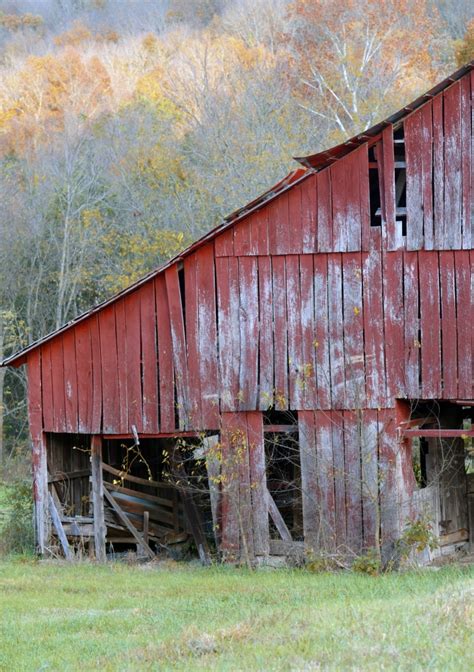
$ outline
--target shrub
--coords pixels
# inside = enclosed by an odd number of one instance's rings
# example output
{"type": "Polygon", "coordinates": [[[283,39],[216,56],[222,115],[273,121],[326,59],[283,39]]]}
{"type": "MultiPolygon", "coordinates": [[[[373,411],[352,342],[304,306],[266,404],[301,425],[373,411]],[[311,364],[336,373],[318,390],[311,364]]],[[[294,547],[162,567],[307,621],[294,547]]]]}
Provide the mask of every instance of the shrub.
{"type": "Polygon", "coordinates": [[[382,566],[380,555],[375,548],[370,548],[366,553],[356,558],[352,565],[352,570],[356,572],[376,576],[381,572],[382,566]]]}
{"type": "Polygon", "coordinates": [[[0,551],[5,554],[9,554],[16,553],[21,554],[32,553],[34,549],[33,510],[31,480],[18,479],[2,486],[5,494],[4,499],[8,506],[1,531],[0,540],[0,551]]]}

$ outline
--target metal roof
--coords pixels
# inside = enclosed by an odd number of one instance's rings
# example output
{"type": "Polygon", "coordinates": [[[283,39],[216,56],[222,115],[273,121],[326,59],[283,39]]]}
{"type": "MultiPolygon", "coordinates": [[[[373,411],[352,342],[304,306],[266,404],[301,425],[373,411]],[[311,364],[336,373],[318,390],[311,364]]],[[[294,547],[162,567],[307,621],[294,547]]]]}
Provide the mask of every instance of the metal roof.
{"type": "Polygon", "coordinates": [[[19,366],[25,362],[27,354],[36,348],[103,309],[110,304],[131,293],[172,265],[178,262],[237,223],[311,175],[327,167],[350,152],[357,147],[369,141],[381,133],[385,127],[397,124],[415,110],[454,83],[474,68],[474,60],[459,69],[440,83],[418,98],[381,122],[341,144],[318,153],[304,157],[294,158],[305,167],[295,169],[270,189],[255,199],[226,217],[223,222],[166,263],[149,273],[133,284],[70,321],[58,329],[44,336],[18,352],[6,358],[1,362],[0,366],[14,365],[19,366]]]}

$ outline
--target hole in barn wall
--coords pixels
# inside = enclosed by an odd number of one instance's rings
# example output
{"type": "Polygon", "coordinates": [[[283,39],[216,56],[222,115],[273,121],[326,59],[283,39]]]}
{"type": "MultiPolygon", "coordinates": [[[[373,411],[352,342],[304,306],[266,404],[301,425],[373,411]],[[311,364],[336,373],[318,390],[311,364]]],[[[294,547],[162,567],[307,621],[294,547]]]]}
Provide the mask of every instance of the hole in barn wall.
{"type": "Polygon", "coordinates": [[[407,219],[406,196],[406,160],[405,149],[404,128],[402,123],[394,132],[394,160],[395,182],[396,225],[401,232],[402,237],[407,235],[407,219]]]}
{"type": "MultiPolygon", "coordinates": [[[[303,541],[303,521],[300,453],[298,435],[297,414],[290,412],[269,411],[264,416],[264,429],[267,483],[268,490],[276,505],[294,541],[303,541]]],[[[270,536],[274,539],[280,539],[279,533],[271,519],[270,524],[270,536]]]]}
{"type": "Polygon", "coordinates": [[[377,144],[369,148],[369,188],[370,210],[370,223],[372,227],[381,226],[382,222],[381,199],[380,191],[379,174],[377,159],[377,145],[380,152],[380,143],[377,144]]]}

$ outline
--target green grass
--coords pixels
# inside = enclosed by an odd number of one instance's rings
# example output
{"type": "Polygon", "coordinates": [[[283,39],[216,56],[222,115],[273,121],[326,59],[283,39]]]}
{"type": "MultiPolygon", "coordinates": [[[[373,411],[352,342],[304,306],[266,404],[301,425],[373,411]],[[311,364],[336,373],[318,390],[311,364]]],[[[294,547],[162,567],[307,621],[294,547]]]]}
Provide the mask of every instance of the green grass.
{"type": "Polygon", "coordinates": [[[29,670],[260,670],[474,670],[473,611],[474,569],[449,566],[437,572],[428,570],[377,577],[349,574],[311,574],[300,570],[251,572],[223,567],[210,569],[173,565],[130,566],[119,564],[103,566],[24,562],[18,561],[0,562],[0,670],[16,671],[29,670]]]}
{"type": "Polygon", "coordinates": [[[9,494],[8,489],[0,480],[0,535],[5,521],[9,514],[10,510],[8,502],[8,498],[9,494]]]}

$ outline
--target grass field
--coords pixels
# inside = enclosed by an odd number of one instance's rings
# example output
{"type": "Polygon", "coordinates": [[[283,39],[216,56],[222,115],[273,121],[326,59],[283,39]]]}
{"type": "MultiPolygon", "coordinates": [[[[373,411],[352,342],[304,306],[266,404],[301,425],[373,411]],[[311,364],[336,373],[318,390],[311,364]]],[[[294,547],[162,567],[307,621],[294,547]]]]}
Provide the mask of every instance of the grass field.
{"type": "Polygon", "coordinates": [[[0,563],[0,669],[9,671],[56,670],[300,670],[474,670],[473,611],[474,569],[466,567],[388,575],[377,578],[351,574],[311,574],[304,571],[262,570],[254,573],[228,568],[201,568],[173,565],[128,566],[120,563],[102,567],[85,564],[70,566],[62,564],[18,560],[0,563]]]}

